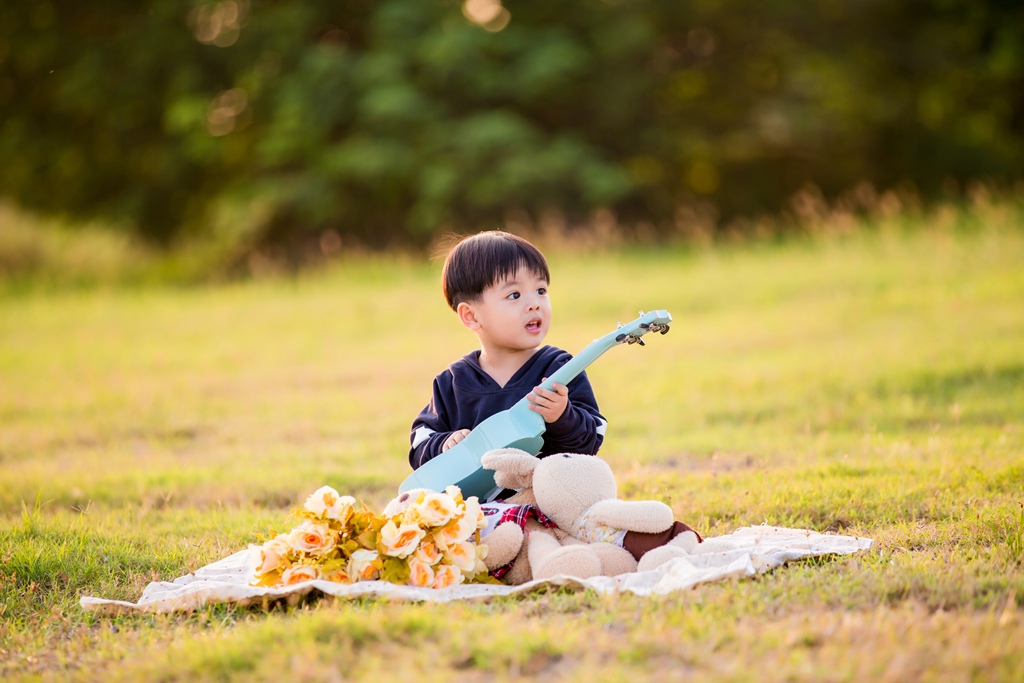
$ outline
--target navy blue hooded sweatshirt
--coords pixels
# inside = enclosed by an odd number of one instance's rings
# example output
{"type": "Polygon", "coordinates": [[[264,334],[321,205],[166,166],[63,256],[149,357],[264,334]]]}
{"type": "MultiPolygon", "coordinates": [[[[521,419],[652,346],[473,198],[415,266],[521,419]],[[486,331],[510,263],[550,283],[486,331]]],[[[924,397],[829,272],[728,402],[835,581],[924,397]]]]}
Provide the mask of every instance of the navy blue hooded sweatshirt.
{"type": "MultiPolygon", "coordinates": [[[[414,470],[439,454],[442,446],[453,431],[472,429],[489,417],[511,407],[572,358],[568,352],[552,346],[543,346],[502,387],[482,369],[479,363],[480,351],[474,351],[452,364],[434,379],[431,400],[413,422],[409,459],[414,470]]],[[[546,425],[540,457],[561,452],[596,454],[602,444],[607,422],[600,413],[589,381],[584,371],[568,384],[569,403],[564,413],[556,422],[546,425]]]]}

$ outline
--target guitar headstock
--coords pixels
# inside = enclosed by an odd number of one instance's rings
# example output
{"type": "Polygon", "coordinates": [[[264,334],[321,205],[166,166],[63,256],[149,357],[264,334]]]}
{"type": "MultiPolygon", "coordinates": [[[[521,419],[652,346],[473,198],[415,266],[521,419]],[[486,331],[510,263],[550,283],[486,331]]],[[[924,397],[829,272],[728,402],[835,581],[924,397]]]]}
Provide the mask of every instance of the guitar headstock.
{"type": "MultiPolygon", "coordinates": [[[[646,313],[641,312],[640,317],[626,325],[618,324],[616,329],[596,339],[541,384],[542,388],[551,389],[554,383],[567,384],[592,362],[608,349],[620,344],[644,344],[641,337],[649,332],[659,332],[663,334],[667,332],[672,318],[666,310],[657,310],[646,313]]],[[[520,402],[525,405],[529,402],[526,397],[520,402]]]]}
{"type": "Polygon", "coordinates": [[[640,317],[626,325],[619,325],[615,333],[615,341],[619,343],[633,344],[638,343],[643,346],[642,336],[650,332],[665,334],[669,331],[669,324],[672,320],[672,316],[665,310],[656,310],[646,313],[640,311],[640,317]]]}

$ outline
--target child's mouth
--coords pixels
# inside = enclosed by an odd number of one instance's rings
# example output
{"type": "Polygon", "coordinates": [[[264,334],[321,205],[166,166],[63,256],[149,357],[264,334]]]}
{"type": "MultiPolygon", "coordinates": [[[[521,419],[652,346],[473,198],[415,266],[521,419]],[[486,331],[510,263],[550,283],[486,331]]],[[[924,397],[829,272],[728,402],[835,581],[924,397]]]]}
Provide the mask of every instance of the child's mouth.
{"type": "Polygon", "coordinates": [[[535,333],[540,331],[543,323],[539,320],[534,320],[527,323],[526,328],[527,332],[535,333]]]}

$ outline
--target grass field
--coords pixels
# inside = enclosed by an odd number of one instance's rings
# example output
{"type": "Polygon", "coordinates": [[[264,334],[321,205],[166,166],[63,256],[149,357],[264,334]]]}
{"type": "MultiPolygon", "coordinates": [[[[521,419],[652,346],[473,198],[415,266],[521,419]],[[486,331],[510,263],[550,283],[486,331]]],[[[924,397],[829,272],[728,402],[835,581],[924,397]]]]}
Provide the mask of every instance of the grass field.
{"type": "Polygon", "coordinates": [[[617,473],[622,498],[664,500],[683,519],[712,536],[760,522],[872,537],[876,545],[857,556],[792,564],[756,579],[710,585],[659,599],[554,591],[482,604],[420,605],[322,600],[269,612],[220,606],[188,615],[104,618],[80,610],[80,595],[136,600],[150,579],[171,579],[241,548],[273,528],[284,530],[289,509],[322,483],[381,507],[405,477],[408,424],[428,398],[431,377],[475,341],[442,305],[436,262],[363,258],[300,277],[205,287],[119,287],[44,293],[21,289],[0,295],[0,670],[3,680],[212,681],[245,680],[591,680],[842,681],[1024,681],[1024,211],[987,203],[967,212],[890,219],[856,234],[703,248],[651,247],[552,253],[555,327],[547,342],[575,351],[643,309],[666,308],[676,317],[672,332],[641,347],[612,350],[588,371],[611,427],[602,453],[617,473]]]}

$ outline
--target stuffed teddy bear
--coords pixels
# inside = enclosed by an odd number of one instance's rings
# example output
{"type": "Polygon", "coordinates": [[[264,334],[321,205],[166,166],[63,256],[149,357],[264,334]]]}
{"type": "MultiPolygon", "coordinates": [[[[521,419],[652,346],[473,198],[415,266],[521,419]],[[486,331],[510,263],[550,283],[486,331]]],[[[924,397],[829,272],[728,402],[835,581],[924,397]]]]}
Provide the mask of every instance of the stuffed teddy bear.
{"type": "Polygon", "coordinates": [[[480,461],[484,468],[494,470],[495,484],[506,489],[515,489],[516,493],[503,501],[482,505],[486,514],[496,511],[501,517],[493,531],[486,538],[489,549],[485,562],[492,573],[511,585],[519,585],[533,579],[544,579],[560,574],[583,578],[601,575],[612,576],[636,570],[636,560],[622,548],[606,543],[585,543],[566,533],[544,514],[538,506],[533,488],[535,457],[530,455],[528,460],[519,456],[525,452],[514,449],[499,449],[486,453],[480,461]]]}
{"type": "Polygon", "coordinates": [[[532,484],[532,496],[542,513],[571,537],[591,545],[602,542],[613,548],[624,548],[637,562],[636,570],[641,571],[652,569],[676,557],[687,555],[703,540],[696,531],[684,523],[675,521],[671,508],[658,501],[622,501],[617,498],[617,487],[614,475],[605,461],[595,456],[576,454],[556,454],[540,459],[516,448],[494,450],[482,456],[482,464],[488,469],[516,472],[521,482],[528,481],[532,484]]]}

